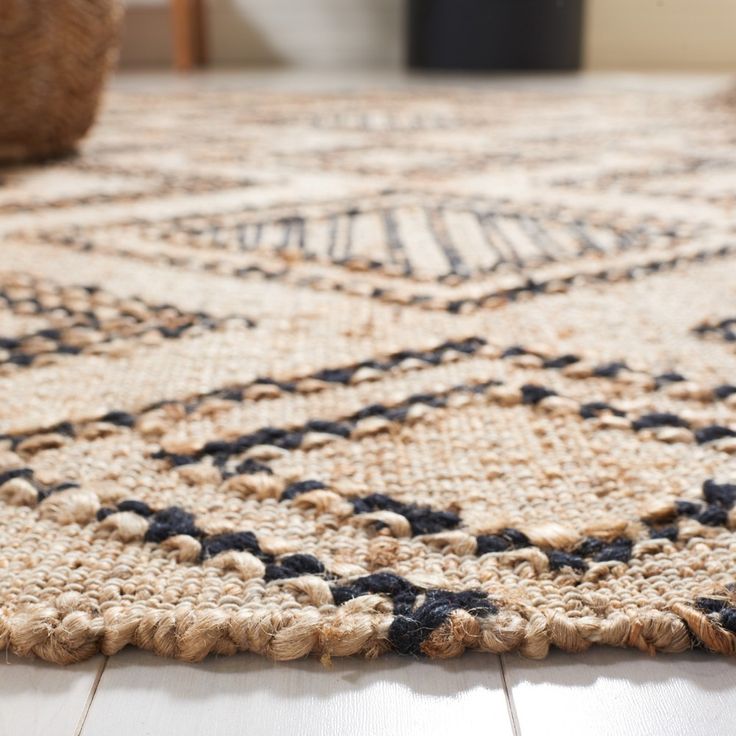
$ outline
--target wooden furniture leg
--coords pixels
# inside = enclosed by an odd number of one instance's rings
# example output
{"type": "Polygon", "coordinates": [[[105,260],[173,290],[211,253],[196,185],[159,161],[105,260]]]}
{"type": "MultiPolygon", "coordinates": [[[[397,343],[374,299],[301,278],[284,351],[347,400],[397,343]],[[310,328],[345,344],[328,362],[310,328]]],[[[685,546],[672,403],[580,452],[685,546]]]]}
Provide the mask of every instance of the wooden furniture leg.
{"type": "Polygon", "coordinates": [[[205,50],[203,0],[170,0],[172,26],[173,34],[174,67],[179,70],[186,71],[205,64],[205,50]]]}

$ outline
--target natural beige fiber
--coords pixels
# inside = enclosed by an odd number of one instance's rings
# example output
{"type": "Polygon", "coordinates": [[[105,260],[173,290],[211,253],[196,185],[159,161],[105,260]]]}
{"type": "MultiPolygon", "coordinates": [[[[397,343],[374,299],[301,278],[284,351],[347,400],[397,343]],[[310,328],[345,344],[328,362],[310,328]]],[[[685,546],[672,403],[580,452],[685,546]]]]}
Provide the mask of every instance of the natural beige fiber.
{"type": "Polygon", "coordinates": [[[69,153],[91,125],[96,113],[102,84],[116,56],[118,31],[122,12],[119,0],[2,0],[0,6],[0,161],[48,158],[69,153]]]}
{"type": "Polygon", "coordinates": [[[50,166],[9,170],[0,189],[0,597],[0,644],[60,664],[133,645],[187,661],[246,649],[278,659],[397,653],[449,658],[469,648],[544,657],[552,645],[574,653],[599,644],[674,652],[696,647],[731,655],[736,645],[736,247],[732,215],[736,169],[732,110],[695,93],[585,87],[572,92],[422,88],[346,95],[231,91],[116,93],[80,157],[50,166]]]}

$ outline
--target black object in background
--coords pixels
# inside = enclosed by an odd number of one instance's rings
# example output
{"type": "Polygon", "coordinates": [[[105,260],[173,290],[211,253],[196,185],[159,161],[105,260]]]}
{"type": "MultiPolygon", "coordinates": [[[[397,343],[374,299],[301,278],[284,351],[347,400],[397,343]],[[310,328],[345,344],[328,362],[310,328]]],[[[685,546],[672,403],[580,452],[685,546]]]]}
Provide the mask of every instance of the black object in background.
{"type": "Polygon", "coordinates": [[[409,36],[408,57],[409,66],[414,68],[460,70],[543,69],[570,70],[580,68],[583,9],[583,0],[409,0],[408,32],[409,36]]]}

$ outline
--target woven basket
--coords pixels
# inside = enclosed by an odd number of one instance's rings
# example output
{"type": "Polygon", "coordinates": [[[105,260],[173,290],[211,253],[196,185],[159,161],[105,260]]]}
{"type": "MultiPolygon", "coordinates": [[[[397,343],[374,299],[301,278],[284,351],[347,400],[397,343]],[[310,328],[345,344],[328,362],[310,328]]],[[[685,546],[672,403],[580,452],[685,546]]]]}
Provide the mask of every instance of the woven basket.
{"type": "Polygon", "coordinates": [[[122,12],[119,0],[0,0],[0,162],[47,158],[69,153],[93,124],[104,79],[117,55],[117,42],[122,12]]]}

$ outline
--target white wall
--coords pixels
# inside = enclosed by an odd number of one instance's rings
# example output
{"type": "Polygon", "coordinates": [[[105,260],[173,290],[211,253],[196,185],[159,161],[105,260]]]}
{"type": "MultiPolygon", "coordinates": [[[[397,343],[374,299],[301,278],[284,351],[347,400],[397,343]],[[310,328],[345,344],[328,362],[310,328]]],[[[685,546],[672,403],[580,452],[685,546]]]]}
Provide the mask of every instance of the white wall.
{"type": "Polygon", "coordinates": [[[736,0],[586,0],[585,67],[593,69],[667,69],[690,70],[736,70],[736,0]]]}
{"type": "MultiPolygon", "coordinates": [[[[343,66],[362,67],[397,66],[402,62],[403,0],[213,0],[222,8],[221,12],[233,11],[269,46],[281,62],[308,67],[338,67],[343,66]]],[[[228,37],[216,52],[222,58],[236,60],[243,52],[243,48],[236,38],[228,37]]],[[[217,27],[222,32],[225,27],[221,24],[217,27]]]]}
{"type": "MultiPolygon", "coordinates": [[[[207,33],[210,60],[215,65],[293,65],[309,68],[353,68],[400,67],[403,63],[404,0],[205,0],[207,33]]],[[[122,66],[167,65],[171,58],[171,45],[168,0],[123,0],[127,7],[121,58],[122,66]]]]}

